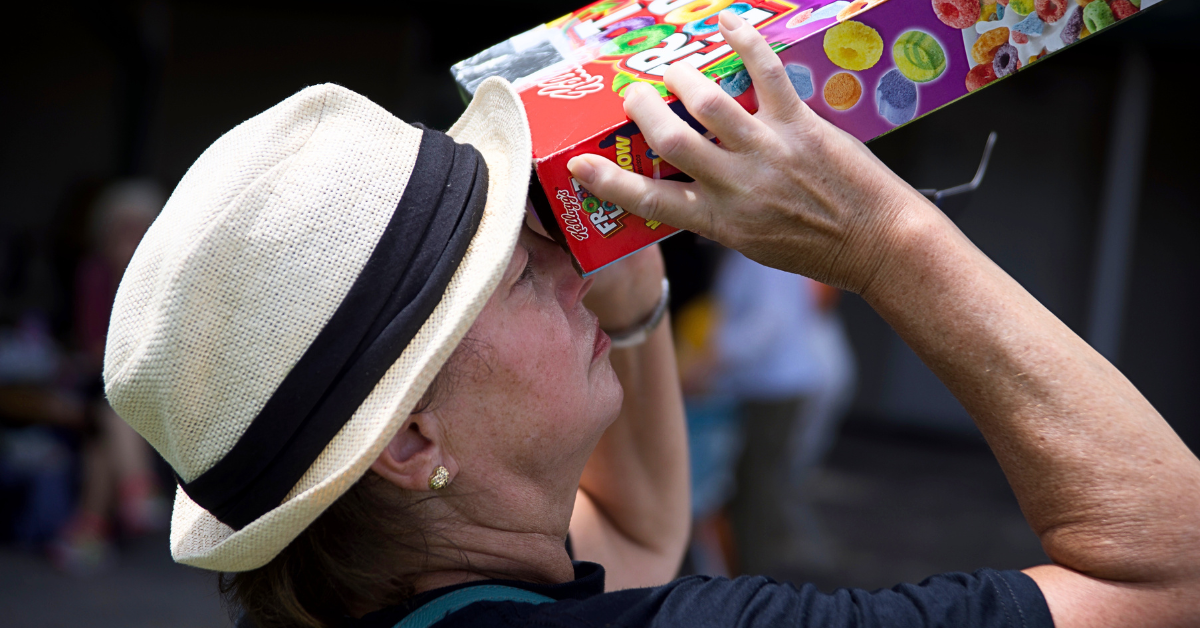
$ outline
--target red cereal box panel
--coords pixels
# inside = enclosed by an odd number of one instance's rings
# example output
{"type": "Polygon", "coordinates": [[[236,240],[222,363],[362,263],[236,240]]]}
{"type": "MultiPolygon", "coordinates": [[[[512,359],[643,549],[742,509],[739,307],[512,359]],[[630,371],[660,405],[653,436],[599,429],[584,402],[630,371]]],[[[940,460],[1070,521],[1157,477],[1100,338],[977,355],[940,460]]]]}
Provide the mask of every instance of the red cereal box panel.
{"type": "Polygon", "coordinates": [[[655,154],[623,112],[622,94],[633,82],[651,84],[696,131],[715,141],[667,91],[662,79],[669,66],[682,62],[698,68],[750,112],[757,109],[751,78],[716,28],[720,11],[734,12],[760,31],[780,57],[797,95],[820,116],[865,142],[953,102],[1147,8],[1160,0],[1094,0],[1083,5],[1073,0],[601,0],[499,44],[453,66],[452,74],[467,97],[488,76],[504,76],[518,89],[530,119],[536,175],[545,198],[536,201],[585,275],[676,232],[668,225],[646,221],[596,197],[572,179],[565,163],[582,152],[603,155],[630,171],[654,178],[687,178],[655,154]]]}

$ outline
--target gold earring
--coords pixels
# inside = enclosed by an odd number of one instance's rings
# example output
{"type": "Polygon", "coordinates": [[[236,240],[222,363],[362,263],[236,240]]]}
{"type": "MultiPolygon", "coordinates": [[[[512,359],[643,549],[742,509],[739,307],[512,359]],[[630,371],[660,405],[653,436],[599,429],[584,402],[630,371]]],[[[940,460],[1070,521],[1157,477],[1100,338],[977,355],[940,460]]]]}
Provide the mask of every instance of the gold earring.
{"type": "Polygon", "coordinates": [[[450,483],[449,471],[445,467],[439,465],[429,479],[429,488],[436,491],[447,487],[450,483]]]}

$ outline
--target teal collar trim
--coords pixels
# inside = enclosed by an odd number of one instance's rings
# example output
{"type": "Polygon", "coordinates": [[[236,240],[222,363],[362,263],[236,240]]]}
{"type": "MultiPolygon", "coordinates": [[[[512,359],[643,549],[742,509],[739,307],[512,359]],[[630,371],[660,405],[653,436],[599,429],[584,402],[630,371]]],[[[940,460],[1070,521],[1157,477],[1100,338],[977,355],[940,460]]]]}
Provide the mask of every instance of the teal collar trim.
{"type": "Polygon", "coordinates": [[[553,598],[515,587],[500,585],[481,585],[457,590],[438,597],[415,610],[394,626],[394,628],[427,628],[440,621],[450,614],[476,602],[487,601],[509,601],[522,603],[539,604],[554,602],[553,598]]]}

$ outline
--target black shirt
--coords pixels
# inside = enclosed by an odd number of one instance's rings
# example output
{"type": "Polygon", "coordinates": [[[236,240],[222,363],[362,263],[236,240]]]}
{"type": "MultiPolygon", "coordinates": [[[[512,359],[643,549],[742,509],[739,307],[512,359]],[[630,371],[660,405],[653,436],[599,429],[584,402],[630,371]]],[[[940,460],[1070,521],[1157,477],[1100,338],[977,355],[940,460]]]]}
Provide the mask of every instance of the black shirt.
{"type": "Polygon", "coordinates": [[[501,584],[526,589],[552,598],[558,601],[539,605],[515,602],[477,602],[447,616],[436,628],[495,626],[563,628],[638,627],[675,628],[716,627],[893,628],[1053,628],[1053,623],[1046,602],[1035,582],[1020,572],[983,569],[970,574],[950,573],[931,577],[917,585],[904,585],[873,591],[843,588],[826,595],[811,585],[780,584],[766,577],[715,578],[703,576],[685,577],[659,587],[604,593],[604,569],[598,564],[576,561],[574,581],[555,585],[542,585],[513,581],[490,580],[447,587],[420,594],[404,605],[378,611],[346,624],[347,628],[392,628],[412,611],[440,595],[457,589],[484,584],[501,584]]]}

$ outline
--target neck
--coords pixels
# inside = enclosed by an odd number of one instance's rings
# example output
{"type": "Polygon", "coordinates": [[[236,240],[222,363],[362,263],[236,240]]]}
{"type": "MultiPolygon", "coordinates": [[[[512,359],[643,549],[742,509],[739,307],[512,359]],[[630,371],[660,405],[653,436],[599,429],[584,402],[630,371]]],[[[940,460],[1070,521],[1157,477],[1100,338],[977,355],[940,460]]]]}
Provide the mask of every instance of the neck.
{"type": "Polygon", "coordinates": [[[557,484],[549,480],[532,481],[522,477],[492,474],[493,486],[481,486],[470,483],[470,478],[464,477],[437,499],[424,501],[422,521],[434,522],[424,535],[429,548],[424,566],[414,580],[417,593],[455,584],[486,579],[498,579],[550,584],[568,582],[574,578],[574,570],[565,545],[578,487],[578,474],[563,474],[557,484]]]}
{"type": "MultiPolygon", "coordinates": [[[[558,584],[574,579],[574,569],[565,547],[565,538],[569,519],[550,530],[512,526],[508,528],[482,525],[474,521],[465,521],[439,500],[434,500],[435,506],[426,521],[437,521],[441,524],[424,531],[404,544],[411,548],[421,547],[419,558],[414,556],[421,565],[418,573],[409,573],[403,578],[411,583],[416,594],[448,586],[489,579],[512,580],[544,584],[558,584]]],[[[355,618],[377,610],[379,606],[351,603],[348,609],[355,618]]]]}
{"type": "MultiPolygon", "coordinates": [[[[565,548],[565,539],[560,536],[490,530],[478,530],[458,538],[454,543],[442,535],[430,544],[428,556],[431,567],[412,578],[415,593],[422,593],[448,586],[489,579],[513,580],[545,584],[555,584],[571,581],[574,577],[573,567],[565,548]]],[[[382,607],[353,604],[349,610],[353,616],[359,618],[382,607]]]]}
{"type": "Polygon", "coordinates": [[[480,528],[457,530],[453,538],[439,538],[432,541],[430,546],[431,568],[414,578],[415,590],[419,593],[447,586],[486,579],[513,580],[546,584],[568,582],[574,578],[573,566],[565,548],[565,538],[559,535],[480,528]]]}

